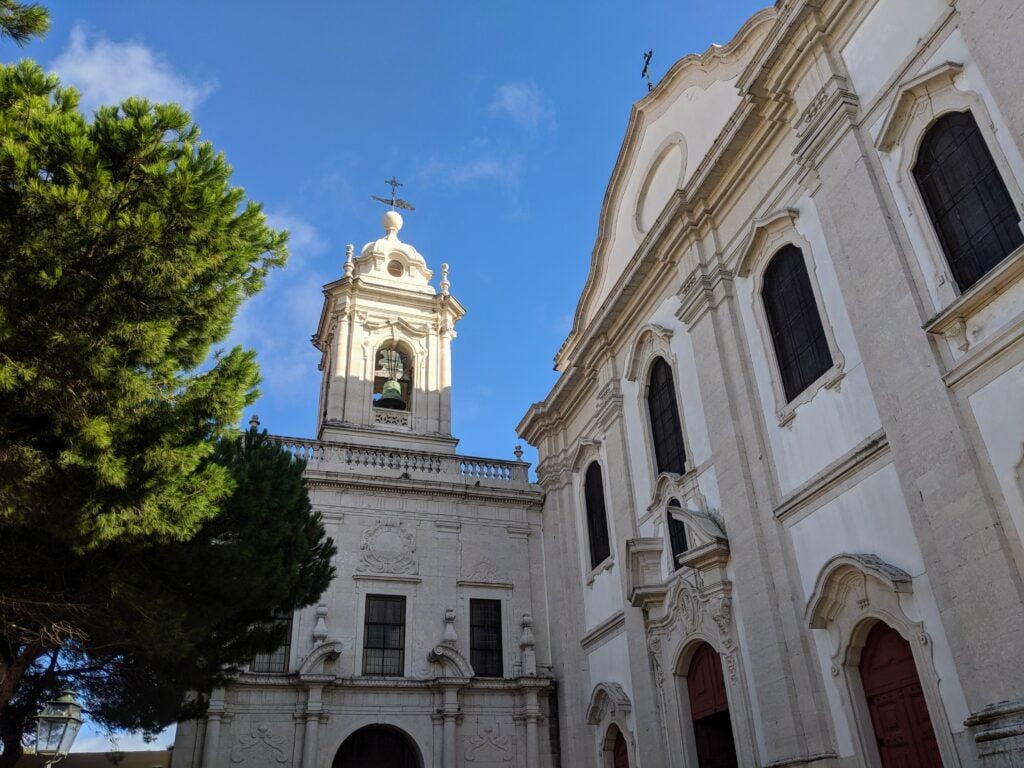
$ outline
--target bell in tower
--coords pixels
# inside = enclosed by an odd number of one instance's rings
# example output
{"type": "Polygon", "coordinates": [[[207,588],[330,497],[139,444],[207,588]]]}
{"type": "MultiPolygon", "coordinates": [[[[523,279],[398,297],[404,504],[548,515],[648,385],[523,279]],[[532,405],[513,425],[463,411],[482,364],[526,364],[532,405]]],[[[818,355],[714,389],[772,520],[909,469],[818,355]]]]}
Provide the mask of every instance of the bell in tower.
{"type": "Polygon", "coordinates": [[[375,398],[373,407],[405,411],[408,410],[408,397],[411,390],[411,376],[409,370],[408,360],[397,347],[392,348],[382,348],[378,351],[374,387],[375,398]]]}
{"type": "Polygon", "coordinates": [[[325,303],[313,342],[321,353],[320,369],[323,373],[318,420],[318,439],[454,454],[457,441],[451,434],[451,357],[456,325],[466,311],[451,293],[446,264],[442,264],[440,278],[435,287],[427,262],[414,246],[399,239],[404,220],[396,210],[388,210],[382,217],[383,236],[365,244],[361,250],[347,249],[342,276],[324,287],[325,303]]]}

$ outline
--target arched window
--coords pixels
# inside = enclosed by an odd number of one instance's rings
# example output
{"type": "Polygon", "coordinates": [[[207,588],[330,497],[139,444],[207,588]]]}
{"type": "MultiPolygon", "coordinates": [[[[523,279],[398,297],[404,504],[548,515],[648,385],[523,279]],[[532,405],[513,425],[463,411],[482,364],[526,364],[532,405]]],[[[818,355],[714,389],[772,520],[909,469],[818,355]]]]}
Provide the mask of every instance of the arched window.
{"type": "Polygon", "coordinates": [[[413,376],[411,357],[403,347],[396,342],[387,341],[378,348],[375,359],[373,388],[374,406],[380,408],[388,408],[396,410],[410,410],[413,376]]]}
{"type": "Polygon", "coordinates": [[[1024,236],[1019,225],[1020,217],[972,113],[965,111],[946,115],[937,119],[925,134],[913,170],[913,174],[954,277],[961,291],[966,290],[1024,242],[1024,236]]]}
{"type": "Polygon", "coordinates": [[[657,473],[670,472],[681,474],[685,472],[686,456],[672,370],[666,361],[660,357],[654,362],[650,373],[647,400],[657,473]]]}
{"type": "Polygon", "coordinates": [[[688,544],[685,524],[673,515],[673,509],[680,509],[680,505],[675,499],[671,499],[668,503],[666,513],[672,560],[673,571],[679,567],[678,557],[688,550],[688,544]]]}
{"type": "Polygon", "coordinates": [[[584,494],[589,542],[591,568],[595,568],[610,556],[610,547],[601,467],[595,460],[587,468],[584,479],[584,494]]]}
{"type": "Polygon", "coordinates": [[[762,296],[766,316],[787,403],[794,399],[834,364],[802,252],[799,248],[791,244],[782,248],[771,260],[764,272],[762,296]]]}

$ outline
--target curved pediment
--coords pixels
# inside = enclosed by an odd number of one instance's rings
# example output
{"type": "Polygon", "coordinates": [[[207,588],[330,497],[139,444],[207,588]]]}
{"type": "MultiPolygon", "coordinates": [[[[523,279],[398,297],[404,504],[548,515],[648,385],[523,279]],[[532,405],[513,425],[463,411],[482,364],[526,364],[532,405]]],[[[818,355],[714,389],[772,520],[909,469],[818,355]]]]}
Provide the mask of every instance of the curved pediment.
{"type": "Polygon", "coordinates": [[[321,644],[313,649],[300,664],[298,672],[300,677],[315,675],[329,674],[327,665],[339,658],[343,648],[342,642],[333,641],[321,644]]]}
{"type": "Polygon", "coordinates": [[[674,473],[662,473],[657,479],[652,499],[648,507],[649,512],[668,509],[669,502],[673,500],[678,503],[678,507],[673,506],[670,511],[675,518],[687,523],[693,536],[693,549],[706,544],[727,542],[728,538],[721,521],[711,512],[703,496],[692,480],[683,480],[683,477],[674,473]]]}
{"type": "Polygon", "coordinates": [[[692,54],[679,59],[652,90],[632,107],[624,139],[602,203],[588,277],[574,317],[573,326],[555,361],[556,369],[564,371],[583,332],[643,242],[664,225],[664,213],[698,167],[742,100],[735,84],[777,15],[774,8],[767,8],[750,18],[727,45],[711,47],[702,54],[692,54]]]}
{"type": "Polygon", "coordinates": [[[456,677],[465,678],[471,678],[475,676],[475,672],[467,659],[453,647],[443,644],[438,644],[428,654],[428,660],[433,663],[438,663],[450,671],[454,672],[456,677]]]}
{"type": "Polygon", "coordinates": [[[824,628],[839,609],[846,603],[848,595],[852,592],[867,593],[865,581],[870,579],[880,583],[886,589],[895,593],[909,593],[913,591],[912,577],[902,569],[873,554],[862,553],[858,554],[841,554],[833,557],[823,566],[816,580],[815,586],[805,611],[805,617],[811,628],[824,628]]]}
{"type": "Polygon", "coordinates": [[[631,700],[620,684],[612,682],[600,682],[594,687],[587,710],[586,720],[588,724],[595,725],[599,724],[607,717],[618,714],[627,715],[631,708],[631,700]]]}

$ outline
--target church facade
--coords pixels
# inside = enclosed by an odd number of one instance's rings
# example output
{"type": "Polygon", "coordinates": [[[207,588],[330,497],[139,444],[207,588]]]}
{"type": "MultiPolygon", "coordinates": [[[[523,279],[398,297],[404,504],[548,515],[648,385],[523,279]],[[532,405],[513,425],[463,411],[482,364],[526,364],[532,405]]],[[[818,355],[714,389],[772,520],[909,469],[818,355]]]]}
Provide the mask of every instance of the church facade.
{"type": "Polygon", "coordinates": [[[648,96],[635,105],[603,205],[591,266],[569,335],[556,357],[559,381],[523,418],[518,432],[540,451],[547,579],[564,587],[548,594],[553,672],[558,684],[563,766],[1024,766],[1024,255],[1024,87],[1019,76],[1024,15],[1019,3],[994,0],[783,0],[750,18],[730,43],[678,61],[648,96]]]}
{"type": "Polygon", "coordinates": [[[307,463],[312,499],[338,545],[337,577],[319,604],[289,617],[291,641],[215,694],[205,720],[178,725],[174,767],[293,765],[305,768],[594,768],[1024,766],[1024,97],[1020,71],[1024,15],[1017,0],[781,0],[748,20],[728,44],[682,58],[633,110],[602,208],[590,269],[571,331],[556,358],[559,380],[523,417],[518,432],[540,452],[535,485],[524,462],[459,456],[451,433],[451,342],[464,309],[452,295],[445,264],[438,282],[417,249],[400,240],[401,216],[385,214],[384,237],[347,256],[342,278],[328,285],[315,343],[322,354],[317,440],[279,438],[307,463]]]}
{"type": "Polygon", "coordinates": [[[311,500],[338,546],[336,577],[320,604],[282,618],[291,625],[290,642],[275,653],[259,657],[231,686],[214,694],[205,721],[178,724],[173,766],[288,766],[318,768],[379,765],[400,768],[451,765],[551,768],[558,747],[546,629],[546,590],[540,546],[542,492],[528,480],[528,464],[457,455],[451,431],[451,343],[464,309],[449,290],[448,265],[442,265],[438,291],[430,284],[433,273],[417,250],[399,239],[402,217],[394,210],[383,215],[384,237],[347,256],[342,278],[324,287],[325,303],[314,342],[323,354],[317,440],[277,438],[306,463],[311,500]]]}

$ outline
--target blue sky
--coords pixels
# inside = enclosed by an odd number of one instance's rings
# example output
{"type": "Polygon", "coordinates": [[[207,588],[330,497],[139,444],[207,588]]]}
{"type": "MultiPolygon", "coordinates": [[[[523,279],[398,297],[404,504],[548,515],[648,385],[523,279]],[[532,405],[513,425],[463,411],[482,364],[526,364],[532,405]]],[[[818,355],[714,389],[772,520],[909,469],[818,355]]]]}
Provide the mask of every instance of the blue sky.
{"type": "MultiPolygon", "coordinates": [[[[459,453],[512,459],[516,425],[529,404],[544,397],[555,379],[551,360],[566,335],[589,264],[600,206],[633,101],[643,97],[642,52],[653,47],[652,73],[657,80],[678,57],[727,40],[766,0],[728,0],[517,2],[506,0],[427,2],[147,2],[47,2],[54,24],[48,37],[19,51],[11,43],[0,46],[4,60],[31,56],[83,91],[83,106],[92,107],[135,94],[188,106],[203,132],[235,167],[234,180],[264,206],[273,223],[292,231],[292,259],[240,313],[231,340],[256,348],[264,378],[263,397],[253,409],[272,433],[313,436],[318,385],[317,354],[309,343],[321,306],[320,286],[340,276],[346,242],[360,246],[379,236],[382,207],[368,196],[388,192],[382,181],[394,174],[406,184],[399,192],[418,209],[406,215],[402,239],[416,246],[436,273],[448,261],[453,292],[468,309],[454,344],[453,433],[460,438],[459,453]]],[[[103,746],[84,731],[78,746],[103,746]]]]}

